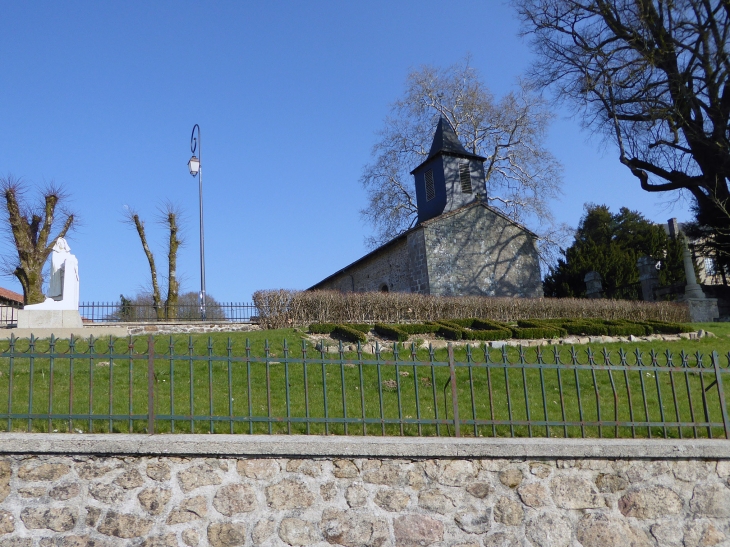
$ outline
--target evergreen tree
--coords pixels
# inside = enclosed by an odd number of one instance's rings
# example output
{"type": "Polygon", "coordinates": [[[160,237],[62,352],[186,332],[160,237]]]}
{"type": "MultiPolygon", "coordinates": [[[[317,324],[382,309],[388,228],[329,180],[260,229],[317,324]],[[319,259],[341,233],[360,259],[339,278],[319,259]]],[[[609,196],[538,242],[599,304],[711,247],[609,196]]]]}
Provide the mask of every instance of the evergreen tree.
{"type": "Polygon", "coordinates": [[[660,262],[659,277],[660,287],[683,281],[682,242],[669,237],[662,226],[651,223],[639,213],[622,207],[618,214],[612,214],[606,205],[585,204],[586,211],[579,224],[574,241],[570,247],[562,251],[562,257],[544,280],[544,291],[546,296],[561,297],[584,297],[586,293],[584,277],[589,271],[596,271],[601,275],[605,292],[611,296],[616,288],[639,282],[637,260],[645,254],[660,262]]]}

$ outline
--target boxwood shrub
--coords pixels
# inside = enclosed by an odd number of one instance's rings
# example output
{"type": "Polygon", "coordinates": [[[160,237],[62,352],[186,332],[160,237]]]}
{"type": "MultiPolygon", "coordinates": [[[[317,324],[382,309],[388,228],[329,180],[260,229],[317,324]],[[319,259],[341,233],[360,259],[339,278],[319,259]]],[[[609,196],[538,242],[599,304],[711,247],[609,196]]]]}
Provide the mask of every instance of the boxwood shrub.
{"type": "Polygon", "coordinates": [[[463,326],[458,323],[460,322],[449,320],[440,320],[436,322],[438,325],[442,325],[447,326],[451,328],[458,329],[463,329],[464,327],[463,326]]]}
{"type": "Polygon", "coordinates": [[[566,330],[568,334],[574,335],[597,336],[601,336],[608,335],[608,327],[601,323],[586,321],[570,321],[562,324],[562,328],[566,330]]]}
{"type": "Polygon", "coordinates": [[[677,334],[685,332],[693,332],[696,330],[691,326],[686,324],[666,322],[658,321],[648,320],[643,322],[645,324],[651,327],[654,332],[658,334],[677,334]]]}
{"type": "Polygon", "coordinates": [[[477,319],[471,318],[467,318],[465,319],[453,319],[446,321],[440,321],[441,323],[445,323],[453,325],[457,325],[463,328],[472,328],[473,323],[477,319]]]}
{"type": "Polygon", "coordinates": [[[469,340],[490,341],[505,340],[512,338],[512,331],[509,329],[492,329],[490,330],[463,330],[462,335],[464,339],[469,340]]]}
{"type": "Polygon", "coordinates": [[[470,328],[476,330],[510,330],[510,327],[505,323],[500,322],[481,319],[474,319],[470,328]]]}
{"type": "Polygon", "coordinates": [[[559,329],[547,327],[513,327],[511,330],[513,339],[534,339],[557,338],[561,337],[562,329],[559,329]]]}
{"type": "Polygon", "coordinates": [[[435,334],[449,340],[459,340],[463,339],[464,330],[457,325],[453,325],[445,324],[445,322],[439,322],[438,327],[439,327],[435,334]]]}
{"type": "Polygon", "coordinates": [[[347,326],[354,329],[366,334],[369,333],[372,329],[372,325],[370,324],[348,323],[346,323],[347,326]]]}
{"type": "Polygon", "coordinates": [[[349,325],[336,325],[331,334],[336,337],[340,339],[352,342],[356,342],[365,343],[367,339],[366,335],[361,331],[356,329],[349,325]]]}
{"type": "Polygon", "coordinates": [[[647,336],[647,327],[643,325],[635,324],[625,324],[627,325],[608,326],[608,336],[647,336]]]}
{"type": "Polygon", "coordinates": [[[313,323],[309,325],[309,332],[315,334],[331,334],[338,325],[331,323],[313,323]]]}
{"type": "Polygon", "coordinates": [[[518,329],[530,329],[547,330],[553,332],[548,336],[543,336],[546,338],[558,338],[566,336],[569,332],[558,322],[551,322],[539,320],[518,320],[517,325],[518,329]]]}
{"type": "Polygon", "coordinates": [[[382,323],[376,323],[374,327],[375,332],[379,335],[390,340],[406,341],[410,335],[402,330],[395,325],[391,325],[382,323]]]}

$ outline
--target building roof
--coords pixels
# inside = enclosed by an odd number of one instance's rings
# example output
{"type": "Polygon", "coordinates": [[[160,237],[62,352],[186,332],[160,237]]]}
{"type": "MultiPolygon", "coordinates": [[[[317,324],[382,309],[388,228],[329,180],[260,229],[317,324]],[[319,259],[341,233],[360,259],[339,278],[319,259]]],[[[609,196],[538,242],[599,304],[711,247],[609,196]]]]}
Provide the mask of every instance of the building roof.
{"type": "Polygon", "coordinates": [[[24,301],[23,295],[10,290],[6,289],[0,287],[0,299],[3,299],[17,302],[23,305],[24,301]]]}
{"type": "Polygon", "coordinates": [[[533,237],[539,240],[539,236],[524,226],[516,222],[500,211],[490,206],[483,201],[476,200],[466,205],[417,224],[417,225],[403,232],[392,239],[332,274],[305,290],[314,290],[320,285],[341,274],[358,264],[388,248],[397,242],[407,237],[408,234],[429,225],[470,208],[480,206],[503,218],[521,229],[533,237]]]}
{"type": "Polygon", "coordinates": [[[436,128],[433,141],[428,155],[425,161],[423,162],[410,173],[412,174],[425,163],[437,156],[441,154],[451,155],[468,158],[474,158],[483,161],[487,158],[468,151],[459,140],[451,124],[443,117],[441,117],[436,128]]]}

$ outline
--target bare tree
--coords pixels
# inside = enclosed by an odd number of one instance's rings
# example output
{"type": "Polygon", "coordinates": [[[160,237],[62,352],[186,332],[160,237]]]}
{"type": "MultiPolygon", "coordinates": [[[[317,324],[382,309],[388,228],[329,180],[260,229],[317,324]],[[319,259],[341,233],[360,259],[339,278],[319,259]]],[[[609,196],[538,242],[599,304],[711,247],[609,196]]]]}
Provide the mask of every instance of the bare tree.
{"type": "Polygon", "coordinates": [[[168,245],[168,252],[167,295],[163,303],[154,255],[148,244],[144,222],[134,210],[127,208],[125,221],[134,226],[138,234],[150,268],[151,290],[152,305],[158,320],[175,319],[177,315],[180,285],[177,279],[177,253],[182,241],[179,236],[178,218],[180,214],[177,208],[172,204],[168,202],[160,209],[157,221],[169,230],[168,245]]]}
{"type": "Polygon", "coordinates": [[[27,199],[28,185],[23,181],[10,175],[0,180],[3,196],[3,207],[7,217],[6,227],[8,238],[18,257],[6,261],[4,267],[6,273],[17,278],[22,286],[25,305],[43,302],[45,298],[43,291],[43,268],[58,238],[65,237],[76,221],[76,216],[63,207],[68,198],[61,188],[52,184],[40,192],[39,200],[33,202],[27,199]],[[56,236],[51,235],[57,230],[56,236]]]}
{"type": "Polygon", "coordinates": [[[542,87],[552,86],[558,98],[569,102],[582,112],[585,125],[605,135],[617,145],[620,160],[639,181],[642,189],[651,192],[688,191],[696,204],[696,217],[699,224],[707,227],[718,257],[726,268],[730,265],[730,91],[730,60],[728,48],[730,33],[730,2],[726,0],[518,0],[518,10],[523,22],[523,33],[530,36],[538,58],[531,72],[532,83],[542,87]]]}
{"type": "Polygon", "coordinates": [[[547,203],[560,192],[562,166],[544,146],[545,133],[552,115],[544,100],[522,86],[497,101],[467,60],[444,69],[425,65],[407,75],[405,95],[394,103],[373,149],[374,161],[365,167],[361,181],[368,195],[368,205],[360,213],[375,229],[375,235],[367,240],[372,248],[415,225],[417,214],[414,183],[410,171],[427,157],[439,115],[447,119],[467,149],[486,158],[487,198],[490,204],[500,209],[515,221],[550,226],[552,219],[547,203]]]}

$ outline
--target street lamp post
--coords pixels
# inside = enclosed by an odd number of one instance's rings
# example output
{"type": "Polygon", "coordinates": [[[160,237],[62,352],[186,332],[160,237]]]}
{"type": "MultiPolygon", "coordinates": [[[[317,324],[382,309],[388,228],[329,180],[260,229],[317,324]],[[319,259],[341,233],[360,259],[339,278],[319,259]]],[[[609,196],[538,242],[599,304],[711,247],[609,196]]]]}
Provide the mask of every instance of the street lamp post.
{"type": "Polygon", "coordinates": [[[191,138],[191,148],[192,156],[188,163],[189,172],[194,177],[197,175],[199,179],[199,207],[200,229],[200,265],[201,287],[199,298],[201,318],[206,320],[206,301],[205,278],[204,238],[203,207],[202,174],[201,162],[202,156],[202,142],[199,124],[195,124],[192,131],[191,138]],[[199,157],[195,157],[196,149],[199,157]],[[197,139],[196,136],[196,128],[197,130],[197,139]]]}

